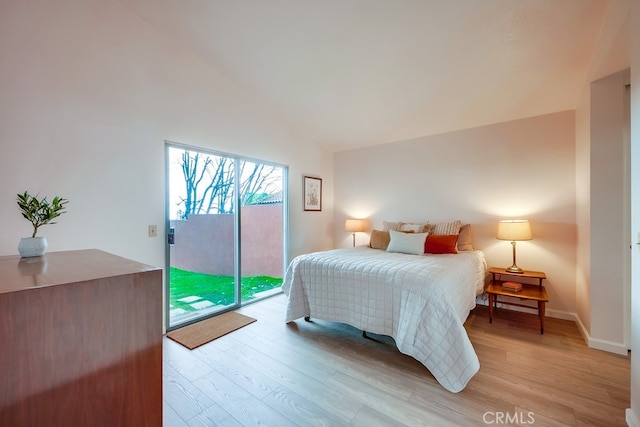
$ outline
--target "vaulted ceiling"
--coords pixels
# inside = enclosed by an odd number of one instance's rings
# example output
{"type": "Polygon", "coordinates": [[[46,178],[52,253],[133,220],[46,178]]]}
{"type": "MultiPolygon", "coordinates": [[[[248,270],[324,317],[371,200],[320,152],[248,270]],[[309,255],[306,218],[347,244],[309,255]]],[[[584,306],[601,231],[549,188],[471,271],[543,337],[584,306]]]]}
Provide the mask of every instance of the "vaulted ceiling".
{"type": "Polygon", "coordinates": [[[180,46],[191,51],[217,70],[271,103],[275,112],[311,139],[334,151],[401,140],[575,108],[582,90],[609,1],[600,0],[185,0],[120,0],[124,5],[180,46]]]}

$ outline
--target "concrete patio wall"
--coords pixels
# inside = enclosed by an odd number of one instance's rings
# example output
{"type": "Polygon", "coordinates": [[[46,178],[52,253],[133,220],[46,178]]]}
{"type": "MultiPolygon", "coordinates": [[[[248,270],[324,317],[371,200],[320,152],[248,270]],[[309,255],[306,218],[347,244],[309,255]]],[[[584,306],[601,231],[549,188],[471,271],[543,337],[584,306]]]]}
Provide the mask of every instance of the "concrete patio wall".
{"type": "MultiPolygon", "coordinates": [[[[209,274],[234,276],[234,216],[230,214],[215,214],[213,215],[190,215],[187,220],[170,220],[170,227],[175,230],[175,242],[170,248],[171,266],[181,269],[209,274]]],[[[269,205],[254,205],[241,208],[242,277],[264,275],[279,278],[283,277],[283,226],[282,222],[283,204],[271,204],[269,205]]]]}

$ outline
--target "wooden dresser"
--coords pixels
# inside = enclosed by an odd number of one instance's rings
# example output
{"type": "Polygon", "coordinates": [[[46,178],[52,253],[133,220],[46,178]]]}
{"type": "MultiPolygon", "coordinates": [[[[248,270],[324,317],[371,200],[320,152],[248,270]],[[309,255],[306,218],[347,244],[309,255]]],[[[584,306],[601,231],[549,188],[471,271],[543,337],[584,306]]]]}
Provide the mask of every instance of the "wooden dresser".
{"type": "Polygon", "coordinates": [[[81,250],[49,253],[42,257],[26,258],[11,256],[0,257],[0,426],[162,426],[162,270],[97,250],[81,250]]]}

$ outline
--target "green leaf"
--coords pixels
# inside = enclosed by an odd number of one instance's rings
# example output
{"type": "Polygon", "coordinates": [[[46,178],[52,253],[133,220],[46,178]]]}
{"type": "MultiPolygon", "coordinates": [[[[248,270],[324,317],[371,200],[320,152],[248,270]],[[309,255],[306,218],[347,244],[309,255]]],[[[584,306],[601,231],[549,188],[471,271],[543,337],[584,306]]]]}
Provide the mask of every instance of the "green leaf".
{"type": "Polygon", "coordinates": [[[33,196],[26,191],[22,194],[17,194],[17,203],[24,218],[31,222],[33,229],[33,233],[32,237],[36,236],[38,228],[43,225],[56,223],[51,221],[65,212],[65,206],[68,200],[58,196],[54,197],[50,204],[45,197],[39,200],[37,195],[33,196]]]}

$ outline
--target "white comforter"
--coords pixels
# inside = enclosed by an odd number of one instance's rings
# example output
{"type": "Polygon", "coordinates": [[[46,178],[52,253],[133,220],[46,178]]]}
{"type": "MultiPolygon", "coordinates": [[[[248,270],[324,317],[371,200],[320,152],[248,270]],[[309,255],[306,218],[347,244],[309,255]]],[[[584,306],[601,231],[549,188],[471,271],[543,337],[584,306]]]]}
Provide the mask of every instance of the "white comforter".
{"type": "Polygon", "coordinates": [[[301,255],[292,260],[286,272],[282,289],[288,298],[285,322],[289,322],[305,316],[331,321],[346,323],[362,330],[393,337],[400,351],[417,359],[425,365],[444,388],[452,392],[464,390],[468,382],[479,369],[479,361],[463,325],[471,309],[475,307],[475,298],[483,290],[485,270],[484,257],[481,251],[463,252],[456,254],[416,256],[387,252],[362,246],[301,255]]]}

